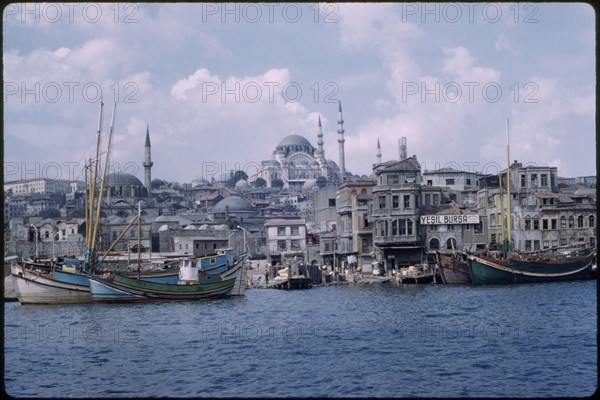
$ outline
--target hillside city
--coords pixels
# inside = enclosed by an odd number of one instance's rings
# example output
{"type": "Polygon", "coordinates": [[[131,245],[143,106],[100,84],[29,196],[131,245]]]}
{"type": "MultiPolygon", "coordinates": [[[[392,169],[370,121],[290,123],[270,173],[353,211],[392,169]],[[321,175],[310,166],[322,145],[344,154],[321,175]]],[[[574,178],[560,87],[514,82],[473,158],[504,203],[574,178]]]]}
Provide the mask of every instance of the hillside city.
{"type": "MultiPolygon", "coordinates": [[[[434,170],[422,170],[417,155],[407,156],[406,137],[399,138],[398,158],[383,161],[379,144],[371,176],[356,176],[346,171],[344,165],[344,132],[340,106],[338,162],[325,158],[320,120],[316,148],[302,135],[287,135],[277,145],[270,158],[261,162],[258,173],[250,177],[243,171],[230,171],[219,179],[198,178],[188,184],[152,179],[150,131],[146,132],[144,148],[144,182],[134,175],[119,171],[106,174],[99,244],[105,251],[117,240],[111,252],[146,258],[157,256],[205,256],[225,246],[248,251],[252,260],[267,260],[268,265],[282,265],[289,259],[339,270],[349,269],[370,275],[375,269],[384,274],[432,259],[436,252],[477,251],[497,248],[503,237],[505,215],[511,215],[512,248],[519,253],[584,243],[596,247],[596,176],[562,178],[556,167],[525,165],[515,159],[510,166],[510,188],[506,187],[508,167],[492,175],[447,166],[434,170]],[[142,218],[139,229],[127,229],[140,209],[142,218]]],[[[17,256],[51,258],[62,256],[82,256],[85,246],[85,185],[83,181],[57,180],[41,177],[4,182],[4,257],[17,256]]]]}

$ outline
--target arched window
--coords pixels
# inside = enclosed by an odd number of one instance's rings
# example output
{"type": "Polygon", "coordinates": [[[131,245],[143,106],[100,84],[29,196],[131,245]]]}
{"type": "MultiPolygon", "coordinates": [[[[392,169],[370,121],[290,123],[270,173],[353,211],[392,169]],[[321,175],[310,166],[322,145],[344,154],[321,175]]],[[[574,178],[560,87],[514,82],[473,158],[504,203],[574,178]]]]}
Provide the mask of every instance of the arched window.
{"type": "Polygon", "coordinates": [[[438,239],[436,238],[432,238],[430,241],[429,246],[430,250],[438,250],[440,247],[440,243],[438,239]]]}
{"type": "Polygon", "coordinates": [[[453,238],[449,238],[446,243],[446,248],[447,250],[451,250],[456,249],[456,240],[453,238]]]}
{"type": "Polygon", "coordinates": [[[570,216],[568,222],[569,220],[568,224],[568,228],[574,228],[574,217],[572,216],[570,216]]]}
{"type": "Polygon", "coordinates": [[[566,218],[565,216],[561,216],[560,221],[560,227],[562,228],[566,228],[566,218]]]}
{"type": "Polygon", "coordinates": [[[584,226],[584,218],[581,214],[579,217],[578,215],[578,222],[577,227],[579,228],[583,228],[584,226]]]}
{"type": "Polygon", "coordinates": [[[589,218],[589,226],[590,228],[594,228],[595,226],[595,217],[592,215],[590,215],[589,218]]]}

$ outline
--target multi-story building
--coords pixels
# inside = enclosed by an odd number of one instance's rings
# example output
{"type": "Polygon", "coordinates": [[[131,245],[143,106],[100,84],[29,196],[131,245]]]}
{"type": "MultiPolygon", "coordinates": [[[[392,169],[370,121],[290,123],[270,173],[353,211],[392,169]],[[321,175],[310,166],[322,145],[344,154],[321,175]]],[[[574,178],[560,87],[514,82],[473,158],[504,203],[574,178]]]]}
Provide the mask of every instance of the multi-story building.
{"type": "MultiPolygon", "coordinates": [[[[418,227],[420,213],[419,209],[420,205],[422,179],[420,166],[415,155],[400,161],[394,160],[373,165],[376,183],[372,190],[373,196],[372,202],[373,242],[377,249],[378,260],[388,272],[399,267],[412,265],[423,261],[424,255],[424,245],[418,227]]],[[[437,201],[442,199],[436,198],[433,205],[438,205],[437,201]]]]}
{"type": "Polygon", "coordinates": [[[373,226],[369,217],[369,207],[372,197],[372,190],[375,185],[374,180],[358,180],[356,181],[347,181],[342,184],[336,194],[337,222],[337,255],[340,267],[344,268],[349,264],[350,268],[367,273],[371,273],[374,260],[373,235],[373,226]]]}
{"type": "Polygon", "coordinates": [[[265,223],[267,259],[270,265],[282,264],[287,260],[295,258],[299,260],[304,260],[306,249],[306,224],[304,219],[271,219],[265,223]]]}
{"type": "Polygon", "coordinates": [[[65,193],[69,193],[73,191],[73,188],[77,188],[83,185],[81,182],[74,182],[67,180],[59,180],[44,178],[40,178],[38,179],[30,179],[7,182],[4,183],[4,191],[14,195],[21,194],[25,194],[38,193],[42,194],[65,193]]]}

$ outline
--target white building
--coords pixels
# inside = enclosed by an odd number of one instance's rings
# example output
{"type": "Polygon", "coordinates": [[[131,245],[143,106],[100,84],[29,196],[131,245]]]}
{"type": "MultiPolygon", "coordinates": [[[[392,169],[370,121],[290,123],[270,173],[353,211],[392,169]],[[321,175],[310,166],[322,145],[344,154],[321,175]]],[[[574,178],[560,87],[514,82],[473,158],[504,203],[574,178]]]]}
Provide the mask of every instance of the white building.
{"type": "Polygon", "coordinates": [[[279,262],[282,266],[285,260],[290,260],[295,257],[299,260],[304,260],[306,249],[306,224],[304,219],[272,219],[265,223],[267,255],[270,265],[275,265],[279,262]]]}

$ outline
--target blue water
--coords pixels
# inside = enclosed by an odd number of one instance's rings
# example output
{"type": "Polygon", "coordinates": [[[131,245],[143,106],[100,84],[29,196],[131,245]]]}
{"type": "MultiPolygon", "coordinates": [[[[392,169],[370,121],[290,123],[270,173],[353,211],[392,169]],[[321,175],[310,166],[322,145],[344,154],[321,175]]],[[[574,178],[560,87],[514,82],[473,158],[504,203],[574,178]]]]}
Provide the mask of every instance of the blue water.
{"type": "Polygon", "coordinates": [[[388,285],[343,285],[314,288],[306,291],[248,290],[245,298],[202,302],[120,305],[21,306],[17,303],[5,303],[5,391],[15,397],[320,397],[527,397],[590,396],[597,390],[597,332],[596,281],[500,286],[388,285]]]}

